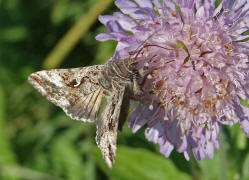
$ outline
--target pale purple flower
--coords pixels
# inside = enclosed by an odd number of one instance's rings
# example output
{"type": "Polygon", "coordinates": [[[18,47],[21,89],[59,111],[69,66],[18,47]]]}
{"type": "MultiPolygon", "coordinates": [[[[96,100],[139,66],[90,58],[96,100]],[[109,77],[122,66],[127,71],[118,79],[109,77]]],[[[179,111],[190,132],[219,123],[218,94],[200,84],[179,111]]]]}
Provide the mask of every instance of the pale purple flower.
{"type": "Polygon", "coordinates": [[[220,4],[214,0],[137,0],[133,1],[127,0],[116,0],[115,4],[123,13],[117,12],[112,15],[100,16],[99,20],[107,27],[110,33],[97,35],[96,39],[103,41],[112,39],[119,41],[113,59],[132,58],[138,61],[137,70],[142,77],[139,81],[144,97],[140,99],[140,103],[132,113],[129,120],[129,126],[135,132],[143,126],[148,125],[145,131],[146,139],[160,145],[160,152],[168,157],[174,148],[179,152],[184,154],[188,161],[192,151],[196,159],[213,158],[214,148],[219,148],[219,129],[221,125],[232,125],[239,122],[243,131],[249,138],[249,109],[241,104],[240,98],[245,99],[249,98],[249,82],[248,65],[249,43],[248,39],[249,35],[249,0],[223,0],[220,4]]]}

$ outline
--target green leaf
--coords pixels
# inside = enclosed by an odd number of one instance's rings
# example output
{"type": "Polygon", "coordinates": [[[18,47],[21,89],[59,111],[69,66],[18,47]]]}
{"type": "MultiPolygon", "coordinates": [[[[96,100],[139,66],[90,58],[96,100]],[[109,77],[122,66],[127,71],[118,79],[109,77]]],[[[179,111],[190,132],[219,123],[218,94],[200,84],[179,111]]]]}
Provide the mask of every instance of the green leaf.
{"type": "Polygon", "coordinates": [[[220,158],[219,151],[216,151],[213,159],[212,160],[208,159],[204,159],[200,161],[199,160],[199,164],[198,162],[200,169],[201,167],[202,175],[202,179],[205,180],[216,179],[220,179],[217,177],[220,177],[220,167],[221,163],[220,158]]]}
{"type": "MultiPolygon", "coordinates": [[[[235,178],[238,174],[238,170],[237,166],[233,157],[231,157],[230,150],[229,152],[230,148],[228,141],[229,140],[223,128],[220,132],[220,149],[215,152],[213,159],[204,159],[198,162],[201,171],[201,175],[200,179],[206,180],[210,180],[210,179],[214,180],[218,180],[235,179],[235,178]]],[[[236,154],[232,155],[235,156],[235,155],[236,154]]]]}
{"type": "Polygon", "coordinates": [[[95,157],[98,165],[100,166],[105,173],[113,179],[124,180],[142,179],[145,180],[158,180],[173,179],[171,178],[185,180],[191,179],[187,174],[179,171],[174,165],[171,160],[166,158],[161,155],[157,155],[149,151],[144,149],[140,149],[130,148],[123,146],[118,146],[116,161],[114,165],[113,169],[109,169],[104,162],[101,155],[99,150],[96,147],[93,151],[95,157]]]}
{"type": "Polygon", "coordinates": [[[78,149],[75,148],[74,144],[65,137],[63,136],[62,136],[54,140],[54,144],[52,146],[51,157],[54,169],[53,171],[59,176],[64,177],[66,177],[66,179],[75,180],[79,180],[83,179],[84,175],[84,166],[81,155],[79,154],[78,149]]]}
{"type": "Polygon", "coordinates": [[[61,1],[56,1],[55,6],[54,4],[53,10],[51,14],[51,19],[54,25],[55,24],[59,24],[68,17],[68,8],[69,4],[68,0],[59,0],[61,1]]]}
{"type": "Polygon", "coordinates": [[[36,153],[36,154],[33,160],[32,164],[33,165],[29,167],[32,167],[37,170],[43,172],[47,172],[48,169],[50,169],[50,157],[48,153],[44,152],[40,151],[42,152],[36,153]]]}
{"type": "Polygon", "coordinates": [[[245,36],[248,35],[249,35],[249,30],[246,31],[241,34],[245,36]]]}
{"type": "Polygon", "coordinates": [[[176,48],[179,48],[185,50],[189,55],[188,49],[184,43],[182,41],[178,40],[177,43],[176,48]]]}
{"type": "Polygon", "coordinates": [[[243,164],[242,171],[242,175],[244,179],[249,179],[249,152],[246,156],[245,160],[243,164]]]}
{"type": "Polygon", "coordinates": [[[229,143],[234,145],[231,148],[235,150],[244,150],[246,147],[246,142],[247,138],[241,129],[240,124],[238,123],[236,124],[232,126],[234,127],[229,128],[230,136],[230,141],[229,143]]]}
{"type": "Polygon", "coordinates": [[[0,169],[2,175],[3,173],[3,178],[6,179],[4,180],[9,179],[9,177],[13,177],[28,180],[62,180],[62,179],[55,177],[49,174],[40,172],[35,170],[24,167],[18,166],[13,166],[7,165],[9,166],[2,166],[0,169]]]}
{"type": "Polygon", "coordinates": [[[220,148],[218,151],[220,164],[219,162],[219,176],[221,180],[230,179],[238,179],[240,168],[238,165],[240,155],[237,147],[236,146],[236,133],[231,131],[228,127],[224,126],[221,128],[220,135],[220,148]]]}
{"type": "Polygon", "coordinates": [[[94,147],[96,143],[95,142],[94,137],[90,137],[87,139],[85,139],[79,143],[79,149],[80,153],[86,155],[85,161],[85,165],[84,169],[86,173],[85,174],[84,179],[89,180],[95,180],[96,178],[96,167],[95,160],[91,153],[93,145],[94,147]]]}
{"type": "Polygon", "coordinates": [[[15,163],[15,156],[11,149],[11,147],[5,132],[6,128],[5,119],[5,95],[2,87],[0,83],[0,165],[6,163],[15,163]]]}
{"type": "Polygon", "coordinates": [[[179,14],[181,18],[181,20],[184,24],[184,21],[182,17],[181,7],[177,4],[175,2],[175,8],[179,14]]]}
{"type": "Polygon", "coordinates": [[[242,132],[241,128],[239,128],[238,135],[237,134],[237,139],[236,140],[238,149],[244,150],[246,148],[246,144],[247,138],[243,132],[242,132]]]}
{"type": "Polygon", "coordinates": [[[248,38],[244,38],[246,39],[235,41],[238,42],[245,42],[249,41],[249,36],[248,38]]]}
{"type": "Polygon", "coordinates": [[[93,159],[93,157],[89,156],[88,161],[84,164],[86,164],[85,168],[85,172],[88,172],[86,173],[85,174],[85,178],[83,179],[91,180],[95,180],[96,178],[96,165],[93,159]]]}
{"type": "Polygon", "coordinates": [[[23,41],[26,37],[27,39],[28,33],[28,31],[26,27],[22,26],[16,26],[12,27],[9,27],[4,29],[0,29],[0,40],[10,42],[14,42],[23,41]]]}
{"type": "Polygon", "coordinates": [[[217,8],[220,4],[222,1],[223,0],[216,0],[215,3],[215,8],[217,8]]]}
{"type": "Polygon", "coordinates": [[[249,99],[244,99],[240,98],[241,103],[245,106],[248,107],[249,107],[248,100],[249,99]]]}

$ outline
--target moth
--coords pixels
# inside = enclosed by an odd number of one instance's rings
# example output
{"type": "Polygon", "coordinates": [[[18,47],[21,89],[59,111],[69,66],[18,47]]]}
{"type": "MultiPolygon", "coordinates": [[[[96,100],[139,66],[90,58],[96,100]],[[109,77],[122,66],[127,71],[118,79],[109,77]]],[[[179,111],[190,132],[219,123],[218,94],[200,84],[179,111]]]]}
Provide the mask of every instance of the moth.
{"type": "Polygon", "coordinates": [[[135,100],[140,96],[141,92],[138,83],[139,73],[135,70],[136,63],[131,57],[123,60],[111,60],[102,65],[97,65],[86,67],[67,69],[61,69],[45,70],[33,73],[29,76],[28,80],[31,84],[37,90],[50,101],[63,109],[65,113],[73,119],[88,122],[96,123],[97,128],[96,137],[96,142],[102,153],[102,155],[107,165],[111,168],[115,160],[117,145],[117,131],[122,128],[122,126],[128,114],[129,103],[130,99],[135,100]],[[101,104],[106,100],[106,104],[101,113],[100,110],[101,104]]]}

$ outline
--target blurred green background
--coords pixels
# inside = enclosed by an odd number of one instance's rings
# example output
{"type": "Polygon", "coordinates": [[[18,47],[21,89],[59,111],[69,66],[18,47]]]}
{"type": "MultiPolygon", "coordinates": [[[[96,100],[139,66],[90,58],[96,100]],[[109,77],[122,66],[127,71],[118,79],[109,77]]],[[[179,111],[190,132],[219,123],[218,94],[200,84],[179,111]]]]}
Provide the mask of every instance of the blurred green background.
{"type": "Polygon", "coordinates": [[[147,141],[144,136],[144,129],[133,135],[126,125],[123,131],[119,132],[117,158],[113,170],[108,169],[103,160],[95,142],[95,125],[71,120],[64,114],[62,110],[50,103],[31,87],[27,82],[27,78],[30,73],[43,69],[52,68],[70,68],[103,63],[111,57],[114,51],[116,43],[112,41],[104,42],[97,42],[94,37],[101,32],[106,32],[105,27],[99,23],[96,17],[100,14],[110,14],[117,10],[111,0],[0,0],[0,180],[8,179],[55,180],[59,179],[74,180],[87,180],[110,179],[117,180],[136,179],[140,180],[183,179],[218,179],[222,180],[229,179],[249,179],[249,142],[238,126],[223,128],[221,134],[221,148],[216,152],[213,160],[205,160],[197,162],[192,158],[190,162],[186,161],[181,153],[173,152],[169,159],[159,154],[157,146],[147,141]]]}

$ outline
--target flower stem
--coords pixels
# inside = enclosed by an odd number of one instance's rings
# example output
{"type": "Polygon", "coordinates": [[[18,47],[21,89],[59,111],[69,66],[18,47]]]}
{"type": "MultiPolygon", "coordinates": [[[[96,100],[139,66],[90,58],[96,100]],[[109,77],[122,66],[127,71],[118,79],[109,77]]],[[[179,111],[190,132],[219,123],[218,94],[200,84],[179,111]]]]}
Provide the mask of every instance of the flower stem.
{"type": "Polygon", "coordinates": [[[71,51],[78,42],[82,36],[86,33],[91,26],[96,20],[101,13],[114,1],[112,0],[98,0],[89,10],[86,14],[81,17],[76,23],[61,39],[57,44],[54,49],[50,52],[44,61],[43,66],[47,69],[55,68],[59,66],[63,61],[65,58],[71,51]]]}
{"type": "Polygon", "coordinates": [[[226,137],[224,131],[223,127],[222,129],[221,127],[220,136],[220,154],[219,152],[220,158],[219,156],[220,160],[220,175],[219,179],[222,180],[226,180],[227,178],[227,170],[228,166],[227,157],[227,150],[228,146],[226,142],[226,137]]]}

